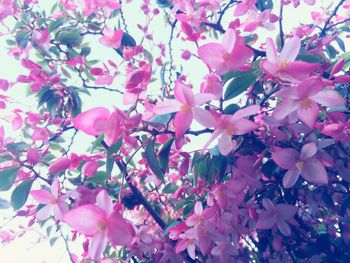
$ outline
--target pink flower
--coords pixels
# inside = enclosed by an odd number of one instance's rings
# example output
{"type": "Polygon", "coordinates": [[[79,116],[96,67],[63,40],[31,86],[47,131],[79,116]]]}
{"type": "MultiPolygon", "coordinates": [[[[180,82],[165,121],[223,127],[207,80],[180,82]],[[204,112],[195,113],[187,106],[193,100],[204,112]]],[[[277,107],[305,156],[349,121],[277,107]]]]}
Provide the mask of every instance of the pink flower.
{"type": "Polygon", "coordinates": [[[181,234],[180,233],[180,238],[178,242],[177,243],[175,252],[178,254],[179,253],[184,250],[187,250],[189,256],[190,256],[194,261],[196,257],[195,252],[196,235],[195,230],[193,227],[192,229],[188,229],[185,233],[181,234]]]}
{"type": "Polygon", "coordinates": [[[41,157],[38,152],[35,148],[29,148],[27,152],[27,161],[31,163],[32,164],[36,164],[40,162],[41,158],[41,157]]]}
{"type": "Polygon", "coordinates": [[[292,233],[287,222],[293,218],[296,213],[298,208],[292,205],[284,204],[280,204],[274,205],[270,199],[264,198],[262,204],[266,210],[258,215],[259,217],[256,226],[257,229],[271,229],[276,225],[283,235],[288,236],[292,233]]]}
{"type": "Polygon", "coordinates": [[[70,159],[66,157],[63,157],[58,159],[49,166],[49,172],[51,173],[55,173],[62,172],[66,170],[70,167],[71,163],[71,161],[70,159]]]}
{"type": "Polygon", "coordinates": [[[84,164],[82,168],[82,172],[85,176],[90,177],[91,177],[95,175],[98,168],[99,167],[99,163],[97,161],[93,160],[92,161],[88,161],[84,164]]]}
{"type": "Polygon", "coordinates": [[[215,129],[210,138],[203,148],[204,151],[208,147],[211,142],[221,135],[218,146],[221,154],[225,155],[229,154],[234,147],[232,143],[232,135],[242,135],[247,133],[259,127],[257,124],[251,121],[246,119],[245,117],[259,113],[260,107],[257,105],[252,105],[237,111],[232,115],[228,115],[220,114],[215,112],[211,112],[201,109],[197,109],[195,112],[195,118],[198,122],[204,126],[209,128],[214,127],[215,129]]]}
{"type": "Polygon", "coordinates": [[[102,190],[97,194],[96,201],[97,205],[89,204],[78,207],[65,214],[64,221],[72,228],[76,230],[80,233],[92,237],[89,250],[89,254],[92,259],[97,260],[99,259],[106,246],[108,241],[114,246],[118,245],[123,246],[128,245],[132,242],[134,233],[131,224],[127,221],[117,212],[113,212],[113,204],[111,199],[106,191],[102,190]]]}
{"type": "Polygon", "coordinates": [[[201,202],[197,201],[194,208],[194,214],[191,215],[186,221],[186,225],[192,227],[190,226],[195,226],[201,224],[202,224],[207,220],[211,218],[215,215],[215,208],[206,208],[203,212],[203,207],[201,202]]]}
{"type": "Polygon", "coordinates": [[[198,48],[198,53],[200,57],[207,65],[216,70],[217,74],[222,75],[228,72],[233,71],[241,70],[242,68],[253,55],[253,51],[244,45],[244,39],[237,34],[234,29],[229,28],[226,32],[222,44],[216,43],[209,43],[202,46],[198,48]]]}
{"type": "Polygon", "coordinates": [[[56,220],[62,220],[65,213],[69,210],[65,202],[66,195],[61,195],[60,186],[60,181],[56,178],[52,184],[50,192],[46,190],[31,190],[31,194],[35,200],[42,204],[46,205],[40,209],[36,214],[36,219],[41,220],[45,220],[51,215],[52,211],[56,220]]]}
{"type": "Polygon", "coordinates": [[[256,10],[256,9],[255,5],[257,1],[255,0],[243,0],[238,3],[234,12],[234,16],[242,16],[246,14],[249,10],[256,10]]]}
{"type": "Polygon", "coordinates": [[[283,187],[288,188],[293,187],[300,175],[307,181],[318,185],[327,184],[328,182],[327,172],[326,172],[325,168],[319,160],[315,158],[317,152],[317,148],[316,144],[312,142],[312,143],[305,144],[302,148],[300,153],[292,148],[280,148],[272,152],[272,158],[278,166],[284,169],[288,170],[283,179],[283,187]]]}
{"type": "Polygon", "coordinates": [[[344,100],[336,91],[328,89],[327,90],[323,89],[323,85],[322,81],[318,78],[311,78],[301,83],[296,87],[286,87],[275,94],[283,99],[282,101],[275,109],[272,116],[278,120],[282,120],[290,114],[296,111],[300,120],[312,129],[314,127],[320,111],[318,103],[324,105],[328,107],[335,107],[344,105],[344,100]]]}
{"type": "Polygon", "coordinates": [[[213,95],[209,94],[198,94],[194,95],[191,89],[186,85],[178,81],[175,85],[174,95],[176,99],[169,100],[162,102],[158,102],[153,111],[157,114],[169,114],[167,113],[177,112],[175,116],[175,131],[177,140],[181,138],[185,133],[189,129],[193,119],[193,112],[197,109],[196,106],[199,106],[213,99],[213,95]]]}
{"type": "Polygon", "coordinates": [[[8,81],[4,79],[0,79],[0,90],[7,91],[10,85],[8,81]]]}
{"type": "Polygon", "coordinates": [[[215,74],[214,74],[210,73],[212,74],[207,74],[204,78],[204,82],[201,83],[200,88],[201,93],[209,93],[214,95],[216,97],[214,98],[218,100],[222,97],[223,85],[222,85],[220,77],[215,74]]]}
{"type": "Polygon", "coordinates": [[[319,67],[319,64],[300,61],[295,61],[298,54],[301,46],[301,40],[297,37],[293,37],[285,44],[280,54],[278,54],[276,46],[274,41],[270,38],[267,39],[266,46],[266,55],[267,59],[262,61],[260,65],[261,69],[267,74],[271,75],[282,80],[294,82],[299,82],[307,77],[319,67]]]}
{"type": "Polygon", "coordinates": [[[259,14],[256,10],[249,12],[250,16],[248,20],[248,21],[244,27],[244,31],[248,32],[252,32],[256,30],[258,27],[262,27],[265,29],[270,31],[274,29],[275,27],[271,20],[273,21],[275,20],[271,19],[275,17],[271,14],[272,9],[267,9],[265,10],[259,14]]]}
{"type": "Polygon", "coordinates": [[[123,30],[112,30],[111,28],[107,27],[105,27],[103,31],[103,35],[104,35],[101,39],[100,37],[100,42],[104,45],[117,49],[120,47],[122,38],[123,36],[123,30]]]}

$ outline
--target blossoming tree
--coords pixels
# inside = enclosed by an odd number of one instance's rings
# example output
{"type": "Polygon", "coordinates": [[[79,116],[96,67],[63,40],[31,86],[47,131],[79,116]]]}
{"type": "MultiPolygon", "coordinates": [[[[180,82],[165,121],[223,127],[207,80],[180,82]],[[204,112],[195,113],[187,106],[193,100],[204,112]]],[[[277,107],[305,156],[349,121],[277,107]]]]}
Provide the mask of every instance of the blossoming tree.
{"type": "MultiPolygon", "coordinates": [[[[21,66],[15,79],[7,79],[5,63],[1,63],[0,100],[2,124],[0,128],[0,191],[9,193],[10,200],[0,199],[1,208],[12,206],[16,216],[27,219],[27,227],[45,228],[51,241],[58,237],[64,239],[71,262],[346,262],[350,255],[350,145],[349,76],[350,54],[345,50],[349,29],[350,0],[332,1],[326,6],[319,6],[318,1],[272,0],[142,0],[55,0],[47,11],[39,0],[0,0],[1,37],[7,44],[9,56],[19,61],[21,66]],[[308,24],[296,23],[286,29],[286,11],[296,16],[307,5],[315,5],[308,24]],[[16,99],[13,90],[27,95],[36,104],[27,111],[16,99]],[[106,105],[105,96],[113,98],[114,105],[106,105]],[[87,102],[89,96],[95,100],[96,108],[87,102]],[[69,248],[73,245],[82,249],[76,251],[69,248]]],[[[19,234],[2,229],[1,237],[16,238],[19,234]]]]}

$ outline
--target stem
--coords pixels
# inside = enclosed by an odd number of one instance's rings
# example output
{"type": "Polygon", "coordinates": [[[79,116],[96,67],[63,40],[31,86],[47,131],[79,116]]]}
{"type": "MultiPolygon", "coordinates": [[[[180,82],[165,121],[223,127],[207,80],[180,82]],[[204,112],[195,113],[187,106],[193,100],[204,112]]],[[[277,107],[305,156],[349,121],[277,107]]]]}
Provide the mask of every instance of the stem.
{"type": "Polygon", "coordinates": [[[326,34],[327,30],[331,28],[330,26],[328,29],[328,26],[330,23],[332,19],[336,14],[338,11],[338,10],[345,1],[346,0],[341,0],[337,5],[332,13],[325,23],[325,24],[320,34],[320,37],[324,37],[326,34]]]}
{"type": "Polygon", "coordinates": [[[284,44],[284,37],[283,26],[282,22],[283,12],[283,0],[281,0],[280,3],[279,21],[279,25],[280,37],[281,49],[283,48],[284,44]]]}

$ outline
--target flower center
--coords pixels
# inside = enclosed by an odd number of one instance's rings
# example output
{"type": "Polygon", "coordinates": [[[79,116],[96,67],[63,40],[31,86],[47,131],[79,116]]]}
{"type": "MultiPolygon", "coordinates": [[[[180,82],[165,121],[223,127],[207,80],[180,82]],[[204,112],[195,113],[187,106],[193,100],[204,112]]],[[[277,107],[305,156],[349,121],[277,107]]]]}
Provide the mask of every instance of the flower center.
{"type": "Polygon", "coordinates": [[[300,104],[301,108],[306,109],[311,108],[312,103],[311,100],[307,99],[303,99],[305,100],[302,100],[300,104]]]}
{"type": "Polygon", "coordinates": [[[296,163],[296,167],[300,170],[304,167],[304,163],[302,161],[298,160],[296,163]]]}
{"type": "Polygon", "coordinates": [[[191,106],[186,104],[183,104],[181,107],[181,111],[186,112],[190,112],[191,110],[191,106]]]}
{"type": "Polygon", "coordinates": [[[279,64],[280,69],[285,69],[289,64],[289,62],[287,60],[283,59],[282,59],[279,64]]]}
{"type": "Polygon", "coordinates": [[[237,132],[237,128],[234,126],[229,126],[226,130],[227,134],[231,135],[237,132]]]}
{"type": "Polygon", "coordinates": [[[223,59],[224,61],[228,61],[230,57],[230,54],[227,52],[226,51],[223,55],[223,59]]]}
{"type": "Polygon", "coordinates": [[[100,231],[104,231],[106,227],[106,222],[104,221],[100,221],[100,223],[99,221],[97,225],[100,231]]]}

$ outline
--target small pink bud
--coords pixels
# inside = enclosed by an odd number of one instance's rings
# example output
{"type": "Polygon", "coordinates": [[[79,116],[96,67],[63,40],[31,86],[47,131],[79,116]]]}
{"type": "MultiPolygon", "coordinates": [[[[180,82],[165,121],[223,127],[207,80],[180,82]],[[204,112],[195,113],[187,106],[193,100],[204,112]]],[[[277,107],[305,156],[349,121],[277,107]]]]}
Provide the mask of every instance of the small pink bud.
{"type": "Polygon", "coordinates": [[[184,50],[181,55],[181,58],[185,60],[189,60],[191,57],[191,52],[187,50],[184,50]]]}
{"type": "Polygon", "coordinates": [[[71,160],[69,158],[65,157],[58,159],[50,165],[49,170],[50,173],[53,173],[62,172],[69,168],[71,163],[71,160]]]}
{"type": "Polygon", "coordinates": [[[31,163],[31,164],[35,164],[39,163],[41,158],[37,150],[33,148],[29,148],[27,154],[27,161],[31,163]]]}
{"type": "Polygon", "coordinates": [[[87,177],[91,177],[95,175],[97,170],[99,166],[99,163],[96,161],[89,161],[87,162],[86,162],[82,168],[82,173],[87,177]]]}

